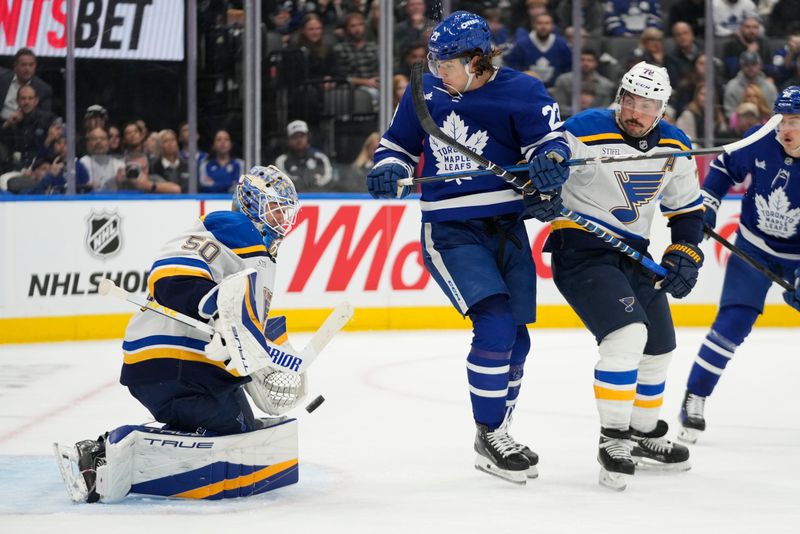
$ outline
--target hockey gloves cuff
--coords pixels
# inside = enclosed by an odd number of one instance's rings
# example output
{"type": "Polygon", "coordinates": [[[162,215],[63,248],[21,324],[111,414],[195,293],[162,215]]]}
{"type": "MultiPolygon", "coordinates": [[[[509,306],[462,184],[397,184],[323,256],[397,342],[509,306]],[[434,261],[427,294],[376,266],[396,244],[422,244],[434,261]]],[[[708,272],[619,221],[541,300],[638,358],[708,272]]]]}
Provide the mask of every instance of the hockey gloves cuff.
{"type": "Polygon", "coordinates": [[[787,304],[792,307],[798,311],[800,311],[800,266],[795,271],[795,287],[794,291],[784,291],[783,297],[787,304]]]}
{"type": "Polygon", "coordinates": [[[666,250],[660,264],[667,269],[668,273],[661,283],[661,289],[680,299],[688,295],[696,283],[699,269],[702,265],[704,257],[699,247],[686,242],[672,243],[666,250]]]}
{"type": "Polygon", "coordinates": [[[537,192],[531,195],[523,195],[523,200],[525,207],[521,217],[523,219],[535,218],[543,222],[549,222],[558,217],[563,206],[563,201],[561,197],[561,187],[555,190],[547,193],[541,193],[537,192]]]}
{"type": "Polygon", "coordinates": [[[374,168],[369,172],[366,178],[366,186],[371,196],[376,199],[405,198],[410,192],[409,186],[403,186],[398,191],[398,180],[407,178],[411,175],[409,168],[399,163],[388,163],[374,168]]]}
{"type": "Polygon", "coordinates": [[[561,186],[567,179],[569,175],[569,167],[563,164],[567,159],[567,153],[561,149],[554,149],[537,155],[530,161],[529,168],[529,177],[532,184],[535,189],[541,191],[551,191],[561,186]]]}
{"type": "Polygon", "coordinates": [[[704,215],[704,225],[714,229],[716,225],[717,212],[721,202],[721,200],[705,189],[702,189],[701,192],[703,197],[704,215]]]}

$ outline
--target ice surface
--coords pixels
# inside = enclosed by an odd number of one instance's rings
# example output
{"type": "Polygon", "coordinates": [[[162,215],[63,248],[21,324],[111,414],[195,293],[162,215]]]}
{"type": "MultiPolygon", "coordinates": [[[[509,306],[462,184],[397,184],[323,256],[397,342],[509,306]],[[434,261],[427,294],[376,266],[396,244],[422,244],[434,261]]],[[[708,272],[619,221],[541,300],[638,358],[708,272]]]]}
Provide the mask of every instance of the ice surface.
{"type": "MultiPolygon", "coordinates": [[[[800,533],[800,423],[795,389],[800,373],[800,332],[796,329],[763,329],[755,331],[736,355],[706,409],[709,428],[692,449],[692,471],[674,475],[638,473],[620,494],[597,485],[598,465],[595,459],[599,424],[593,400],[592,377],[596,346],[585,330],[535,330],[512,434],[540,454],[540,478],[520,488],[473,469],[473,434],[464,363],[470,340],[468,331],[342,333],[311,368],[309,400],[322,393],[327,401],[312,414],[296,410],[300,423],[300,484],[252,498],[214,502],[163,500],[135,495],[116,505],[74,505],[69,502],[51,452],[51,442],[73,443],[123,424],[146,422],[150,416],[117,382],[120,358],[119,341],[1,346],[0,353],[0,533],[180,532],[191,533],[252,532],[291,533],[580,533],[800,533]]],[[[670,373],[662,415],[676,435],[676,418],[688,370],[706,330],[682,329],[670,373]]],[[[294,346],[302,346],[309,336],[297,334],[294,346]]]]}

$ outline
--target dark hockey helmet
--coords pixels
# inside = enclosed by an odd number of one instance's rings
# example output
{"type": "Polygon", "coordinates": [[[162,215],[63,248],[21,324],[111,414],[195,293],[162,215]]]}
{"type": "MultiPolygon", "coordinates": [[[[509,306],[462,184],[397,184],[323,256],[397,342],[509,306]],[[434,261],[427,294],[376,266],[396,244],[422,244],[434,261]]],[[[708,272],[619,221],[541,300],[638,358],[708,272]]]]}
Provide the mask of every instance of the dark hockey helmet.
{"type": "Polygon", "coordinates": [[[445,60],[454,58],[476,49],[487,55],[491,50],[491,31],[486,20],[480,16],[466,11],[456,11],[443,20],[434,28],[429,41],[429,58],[436,60],[445,60]]]}
{"type": "Polygon", "coordinates": [[[789,86],[781,91],[776,100],[774,105],[773,112],[786,115],[789,114],[793,115],[800,114],[800,86],[789,86]]]}

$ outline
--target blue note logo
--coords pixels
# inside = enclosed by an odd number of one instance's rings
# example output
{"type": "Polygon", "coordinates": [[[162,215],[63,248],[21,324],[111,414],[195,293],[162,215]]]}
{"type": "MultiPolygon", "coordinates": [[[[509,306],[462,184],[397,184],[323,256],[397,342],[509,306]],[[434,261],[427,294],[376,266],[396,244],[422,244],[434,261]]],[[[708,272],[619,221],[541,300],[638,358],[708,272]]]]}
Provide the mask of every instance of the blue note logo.
{"type": "Polygon", "coordinates": [[[88,250],[93,255],[103,258],[112,256],[120,251],[122,242],[121,229],[121,218],[116,210],[98,212],[92,211],[87,219],[87,232],[85,242],[88,250]]]}
{"type": "Polygon", "coordinates": [[[615,176],[625,201],[625,205],[614,207],[609,211],[621,222],[627,224],[635,222],[639,217],[639,207],[652,201],[657,195],[660,189],[664,175],[663,171],[648,172],[624,171],[615,171],[615,176]]]}

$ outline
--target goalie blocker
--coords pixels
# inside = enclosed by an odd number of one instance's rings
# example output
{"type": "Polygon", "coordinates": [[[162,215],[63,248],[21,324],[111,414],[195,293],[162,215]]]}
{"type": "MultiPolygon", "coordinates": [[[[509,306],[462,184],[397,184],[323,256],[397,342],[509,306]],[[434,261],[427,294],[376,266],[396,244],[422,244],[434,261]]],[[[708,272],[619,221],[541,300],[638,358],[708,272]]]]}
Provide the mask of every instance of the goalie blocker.
{"type": "Polygon", "coordinates": [[[251,496],[296,483],[299,476],[297,421],[276,419],[272,426],[245,433],[215,437],[157,429],[145,426],[121,426],[96,442],[81,442],[91,446],[77,447],[54,444],[56,458],[70,497],[74,502],[117,502],[130,493],[179,498],[212,500],[251,496]]]}

